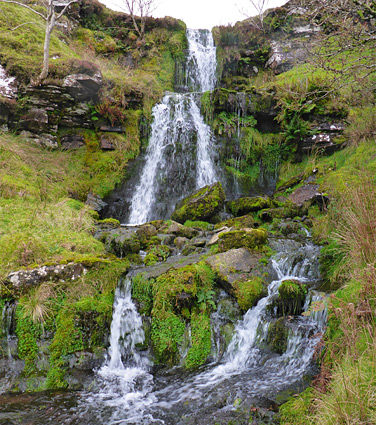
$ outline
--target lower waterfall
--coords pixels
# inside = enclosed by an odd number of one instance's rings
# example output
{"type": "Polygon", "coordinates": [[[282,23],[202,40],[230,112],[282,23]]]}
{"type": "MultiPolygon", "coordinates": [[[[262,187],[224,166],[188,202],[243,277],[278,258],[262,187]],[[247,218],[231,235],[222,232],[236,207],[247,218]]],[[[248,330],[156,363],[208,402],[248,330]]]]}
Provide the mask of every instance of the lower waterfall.
{"type": "Polygon", "coordinates": [[[273,266],[279,277],[268,286],[268,294],[244,315],[237,325],[231,342],[221,361],[204,366],[199,371],[188,373],[177,367],[161,375],[152,373],[152,365],[145,353],[139,352],[136,346],[144,340],[142,321],[131,299],[131,279],[124,279],[117,289],[111,331],[111,342],[106,363],[97,371],[97,389],[83,397],[77,412],[79,417],[87,423],[112,425],[117,424],[214,424],[216,415],[231,415],[237,400],[261,405],[268,400],[273,400],[277,393],[289,388],[302,389],[303,378],[314,370],[313,359],[316,347],[324,331],[326,320],[326,310],[291,318],[286,351],[281,355],[265,351],[263,347],[271,319],[266,312],[284,279],[298,279],[309,287],[304,307],[307,311],[312,303],[323,299],[312,287],[319,278],[317,261],[320,249],[307,240],[290,251],[286,251],[286,246],[277,240],[276,244],[284,250],[274,255],[273,266]]]}

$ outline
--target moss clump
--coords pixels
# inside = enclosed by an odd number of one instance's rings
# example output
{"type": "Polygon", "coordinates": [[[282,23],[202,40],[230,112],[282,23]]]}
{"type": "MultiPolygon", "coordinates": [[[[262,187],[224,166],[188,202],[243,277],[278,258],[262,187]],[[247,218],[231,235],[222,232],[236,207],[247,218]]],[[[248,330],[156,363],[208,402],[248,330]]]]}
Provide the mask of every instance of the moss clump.
{"type": "Polygon", "coordinates": [[[258,250],[262,248],[262,246],[266,244],[267,240],[267,231],[264,229],[245,229],[243,230],[236,230],[220,234],[218,244],[218,252],[224,252],[236,248],[240,248],[244,247],[253,250],[258,250]]]}
{"type": "Polygon", "coordinates": [[[270,323],[267,336],[267,343],[271,350],[278,354],[282,354],[286,351],[287,347],[288,334],[288,330],[286,327],[285,319],[283,317],[278,319],[274,323],[270,323]]]}
{"type": "Polygon", "coordinates": [[[102,220],[97,220],[97,224],[103,229],[107,228],[111,229],[114,228],[118,228],[122,225],[120,223],[117,219],[111,218],[107,218],[102,220]]]}
{"type": "Polygon", "coordinates": [[[207,222],[203,221],[193,221],[187,220],[184,224],[184,226],[193,228],[197,228],[203,230],[211,230],[213,227],[213,225],[207,222]]]}
{"type": "Polygon", "coordinates": [[[279,288],[279,292],[278,296],[270,306],[270,312],[276,312],[276,316],[297,315],[302,313],[303,308],[306,296],[308,291],[305,285],[300,282],[296,280],[284,280],[281,284],[279,288]]]}
{"type": "Polygon", "coordinates": [[[212,222],[215,218],[216,214],[222,210],[225,199],[225,194],[221,184],[219,182],[212,185],[203,187],[179,203],[171,217],[174,220],[180,223],[184,223],[188,220],[193,221],[207,221],[212,222]]]}
{"type": "Polygon", "coordinates": [[[224,226],[226,226],[230,228],[232,227],[237,229],[242,228],[249,228],[258,227],[254,225],[256,224],[255,219],[253,215],[249,214],[239,217],[238,217],[221,222],[215,225],[215,229],[218,229],[224,226]]]}
{"type": "Polygon", "coordinates": [[[235,295],[237,299],[239,305],[242,310],[245,311],[254,306],[266,293],[265,289],[265,285],[263,279],[259,277],[256,277],[252,279],[244,282],[238,281],[234,282],[233,286],[235,289],[235,295]]]}
{"type": "Polygon", "coordinates": [[[243,198],[240,198],[233,201],[227,202],[226,207],[227,211],[231,212],[235,217],[240,216],[248,214],[252,212],[259,211],[266,208],[270,208],[272,206],[272,202],[269,198],[257,197],[247,197],[243,198]]]}
{"type": "Polygon", "coordinates": [[[27,377],[34,376],[37,372],[37,361],[39,349],[37,342],[42,333],[42,329],[39,323],[35,323],[25,314],[20,303],[17,307],[16,314],[17,320],[16,333],[18,337],[18,356],[25,361],[24,374],[27,377]]]}
{"type": "Polygon", "coordinates": [[[191,330],[192,346],[189,350],[187,356],[185,360],[185,364],[187,368],[195,368],[201,365],[206,361],[210,354],[211,348],[211,334],[210,319],[208,315],[196,311],[192,313],[191,322],[191,330]]]}

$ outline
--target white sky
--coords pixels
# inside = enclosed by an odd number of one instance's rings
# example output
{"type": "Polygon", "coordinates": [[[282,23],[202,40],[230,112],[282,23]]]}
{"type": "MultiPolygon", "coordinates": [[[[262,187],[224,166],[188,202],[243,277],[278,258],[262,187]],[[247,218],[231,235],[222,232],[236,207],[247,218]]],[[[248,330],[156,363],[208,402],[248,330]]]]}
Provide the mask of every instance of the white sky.
{"type": "MultiPolygon", "coordinates": [[[[253,16],[257,14],[250,1],[251,0],[156,0],[158,7],[151,16],[158,17],[171,16],[182,20],[186,23],[188,28],[211,28],[217,25],[222,25],[233,24],[239,21],[246,19],[246,16],[238,10],[246,10],[249,16],[253,16]]],[[[114,10],[121,10],[122,0],[99,0],[108,7],[114,10]]],[[[288,0],[269,0],[267,8],[277,7],[285,4],[288,0]]]]}

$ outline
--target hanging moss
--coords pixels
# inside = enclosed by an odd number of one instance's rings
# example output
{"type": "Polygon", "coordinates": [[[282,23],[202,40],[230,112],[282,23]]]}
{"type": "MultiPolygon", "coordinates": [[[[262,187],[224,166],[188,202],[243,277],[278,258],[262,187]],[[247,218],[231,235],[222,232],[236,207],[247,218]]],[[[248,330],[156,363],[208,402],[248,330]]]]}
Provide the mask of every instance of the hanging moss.
{"type": "Polygon", "coordinates": [[[286,351],[287,347],[288,334],[288,330],[286,327],[286,322],[284,317],[278,319],[273,323],[269,325],[267,337],[267,343],[271,350],[278,354],[282,354],[286,351]]]}
{"type": "Polygon", "coordinates": [[[191,320],[191,332],[192,346],[188,352],[185,362],[186,367],[190,369],[192,368],[196,368],[201,365],[206,361],[210,354],[211,348],[211,334],[210,319],[208,315],[200,312],[195,311],[192,315],[191,320]]]}

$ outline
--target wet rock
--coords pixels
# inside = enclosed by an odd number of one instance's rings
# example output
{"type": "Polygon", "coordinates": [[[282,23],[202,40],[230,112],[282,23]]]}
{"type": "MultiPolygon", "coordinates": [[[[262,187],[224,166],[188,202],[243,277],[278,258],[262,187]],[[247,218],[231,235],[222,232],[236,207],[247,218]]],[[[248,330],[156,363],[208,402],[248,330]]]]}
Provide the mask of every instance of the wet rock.
{"type": "Polygon", "coordinates": [[[206,262],[216,273],[220,282],[226,291],[232,294],[236,293],[233,285],[235,281],[245,281],[251,278],[251,274],[256,275],[261,272],[260,261],[261,255],[257,253],[253,253],[245,248],[240,248],[236,249],[232,249],[226,252],[207,257],[206,262]]]}
{"type": "Polygon", "coordinates": [[[228,232],[234,229],[231,227],[224,226],[222,227],[217,229],[214,234],[211,238],[207,244],[209,246],[219,243],[218,242],[220,235],[228,232]]]}
{"type": "Polygon", "coordinates": [[[256,212],[266,208],[269,208],[273,206],[273,202],[269,198],[257,197],[247,197],[241,198],[226,203],[226,210],[230,212],[235,216],[240,216],[245,215],[252,212],[256,212]]]}
{"type": "Polygon", "coordinates": [[[141,247],[143,248],[147,246],[148,241],[152,238],[157,235],[157,231],[155,227],[151,224],[145,224],[141,226],[136,230],[136,233],[141,243],[141,247]]]}
{"type": "Polygon", "coordinates": [[[56,137],[50,134],[38,134],[27,131],[22,131],[21,134],[27,141],[35,143],[40,146],[44,148],[52,149],[56,149],[59,147],[58,142],[56,137]]]}
{"type": "Polygon", "coordinates": [[[158,230],[163,233],[175,235],[178,237],[184,237],[190,239],[198,235],[200,232],[196,229],[189,227],[183,225],[177,222],[172,221],[172,223],[163,227],[162,227],[158,230]]]}
{"type": "Polygon", "coordinates": [[[105,243],[107,251],[116,255],[117,257],[122,258],[129,254],[138,254],[141,248],[141,243],[136,233],[136,229],[132,228],[119,228],[102,233],[97,236],[101,241],[105,243]]]}
{"type": "Polygon", "coordinates": [[[176,237],[174,241],[174,245],[180,250],[188,243],[189,239],[184,237],[176,237]]]}
{"type": "Polygon", "coordinates": [[[188,197],[182,200],[177,206],[171,217],[174,220],[180,223],[184,223],[188,220],[195,221],[205,221],[212,222],[215,218],[216,214],[220,212],[223,208],[225,199],[225,195],[221,183],[218,182],[198,190],[188,197]]]}
{"type": "Polygon", "coordinates": [[[269,325],[267,337],[266,342],[269,348],[274,352],[278,354],[282,354],[286,351],[287,347],[288,333],[288,329],[286,326],[286,321],[289,320],[285,317],[281,317],[274,322],[269,325]]]}
{"type": "Polygon", "coordinates": [[[116,147],[113,142],[113,140],[105,135],[101,134],[100,137],[100,148],[103,150],[107,151],[111,151],[116,149],[116,147]]]}
{"type": "Polygon", "coordinates": [[[218,251],[221,252],[227,251],[231,249],[244,247],[252,250],[256,250],[267,243],[267,234],[266,230],[262,229],[240,229],[238,230],[234,230],[220,234],[218,241],[218,251]]]}
{"type": "Polygon", "coordinates": [[[19,124],[22,129],[26,129],[30,131],[35,132],[42,133],[48,131],[48,123],[49,123],[47,111],[41,108],[34,107],[29,110],[27,114],[20,118],[19,124]]]}

